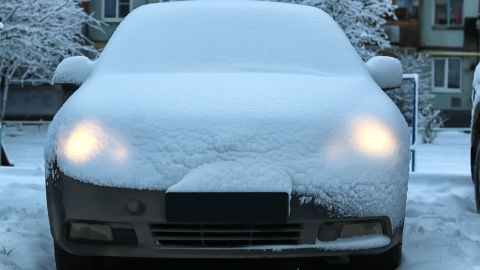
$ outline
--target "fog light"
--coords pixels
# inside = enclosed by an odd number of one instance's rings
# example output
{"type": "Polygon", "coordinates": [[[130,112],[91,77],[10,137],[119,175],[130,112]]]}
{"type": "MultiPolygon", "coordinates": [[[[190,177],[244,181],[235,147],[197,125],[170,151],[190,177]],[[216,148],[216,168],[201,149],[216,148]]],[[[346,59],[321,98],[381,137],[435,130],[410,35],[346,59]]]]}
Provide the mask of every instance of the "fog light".
{"type": "Polygon", "coordinates": [[[369,223],[356,223],[344,224],[343,223],[339,239],[340,238],[346,238],[358,236],[371,235],[378,234],[383,235],[383,228],[381,224],[377,222],[371,222],[369,223]]]}
{"type": "Polygon", "coordinates": [[[113,242],[113,236],[112,229],[110,225],[97,224],[81,223],[77,223],[75,222],[70,224],[69,238],[76,240],[94,241],[107,242],[113,242]]]}

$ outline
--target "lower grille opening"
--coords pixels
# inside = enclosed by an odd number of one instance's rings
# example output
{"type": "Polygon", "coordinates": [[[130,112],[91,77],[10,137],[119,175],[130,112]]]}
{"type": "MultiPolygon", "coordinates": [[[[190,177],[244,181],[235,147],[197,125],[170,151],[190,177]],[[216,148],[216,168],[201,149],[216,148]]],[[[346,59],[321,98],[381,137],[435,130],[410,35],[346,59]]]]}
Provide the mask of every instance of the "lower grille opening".
{"type": "Polygon", "coordinates": [[[164,224],[151,224],[150,228],[153,238],[157,245],[168,246],[173,246],[196,247],[200,246],[211,247],[236,247],[260,245],[294,245],[300,243],[300,233],[302,228],[300,224],[257,224],[249,225],[227,224],[176,224],[166,223],[164,224]]]}

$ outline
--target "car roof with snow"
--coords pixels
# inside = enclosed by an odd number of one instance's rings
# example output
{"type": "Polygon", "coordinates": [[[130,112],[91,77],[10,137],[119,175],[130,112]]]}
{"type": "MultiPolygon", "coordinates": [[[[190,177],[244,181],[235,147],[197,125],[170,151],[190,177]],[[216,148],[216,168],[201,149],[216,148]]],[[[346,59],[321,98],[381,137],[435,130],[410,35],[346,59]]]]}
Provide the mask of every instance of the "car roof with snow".
{"type": "Polygon", "coordinates": [[[319,9],[307,6],[279,3],[248,1],[187,1],[181,2],[149,4],[135,9],[119,26],[104,50],[98,62],[96,73],[143,73],[234,72],[287,73],[349,75],[367,74],[364,64],[341,29],[329,15],[319,9]]]}

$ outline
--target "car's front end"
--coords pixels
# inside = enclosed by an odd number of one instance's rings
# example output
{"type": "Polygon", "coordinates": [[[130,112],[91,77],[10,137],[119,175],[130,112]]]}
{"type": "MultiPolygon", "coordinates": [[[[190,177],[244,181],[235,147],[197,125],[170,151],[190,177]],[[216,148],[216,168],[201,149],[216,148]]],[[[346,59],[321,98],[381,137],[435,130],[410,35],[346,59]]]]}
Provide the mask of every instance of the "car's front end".
{"type": "MultiPolygon", "coordinates": [[[[375,80],[342,31],[326,13],[310,7],[249,1],[208,3],[192,1],[138,8],[123,21],[81,87],[63,106],[50,125],[46,147],[47,195],[51,230],[61,259],[63,255],[174,258],[348,257],[352,255],[383,254],[392,250],[397,254],[392,265],[399,262],[404,221],[410,156],[408,131],[405,120],[397,108],[379,86],[390,73],[396,75],[395,82],[401,81],[401,69],[382,68],[385,58],[378,64],[375,80]],[[178,23],[182,26],[172,31],[168,23],[178,23]],[[145,29],[157,30],[161,35],[150,35],[145,29]],[[142,48],[130,40],[142,40],[142,48]]],[[[398,61],[389,62],[400,67],[398,61]]]]}
{"type": "MultiPolygon", "coordinates": [[[[65,175],[57,169],[54,174],[49,175],[47,193],[51,228],[55,243],[69,253],[86,256],[140,257],[163,258],[247,258],[310,257],[333,256],[346,257],[350,255],[373,254],[382,253],[400,244],[402,240],[402,226],[393,229],[388,216],[369,216],[359,217],[338,215],[334,209],[327,209],[312,202],[303,204],[299,195],[293,195],[290,201],[288,221],[279,223],[249,222],[224,223],[220,222],[168,222],[165,209],[166,193],[162,191],[155,191],[121,188],[103,187],[80,182],[65,175]]],[[[255,205],[244,205],[250,207],[255,205]]]]}
{"type": "MultiPolygon", "coordinates": [[[[177,101],[163,100],[165,111],[156,114],[144,113],[143,121],[132,121],[124,114],[83,102],[81,94],[72,98],[62,110],[51,125],[46,149],[48,206],[52,232],[57,245],[70,253],[83,256],[153,257],[158,258],[238,258],[347,256],[351,255],[383,253],[401,244],[405,209],[408,172],[408,136],[403,118],[384,94],[375,95],[367,102],[349,101],[337,106],[337,118],[332,118],[315,107],[324,105],[291,92],[282,92],[292,105],[279,112],[277,106],[263,107],[262,115],[252,108],[261,108],[263,97],[244,106],[241,118],[227,115],[238,105],[224,103],[201,115],[165,107],[177,101]],[[381,108],[382,114],[363,112],[373,104],[383,103],[375,109],[381,108]],[[85,111],[96,111],[94,121],[85,111]],[[354,104],[355,112],[343,112],[354,104]],[[271,112],[275,112],[275,117],[263,118],[271,112]],[[215,110],[224,112],[215,115],[215,110]]],[[[281,87],[302,87],[304,95],[316,95],[316,89],[307,90],[309,85],[323,78],[312,76],[283,75],[274,91],[281,91],[281,87]]],[[[214,77],[229,76],[230,82],[245,76],[253,86],[266,75],[254,78],[248,75],[215,75],[214,77]]],[[[127,111],[155,111],[157,103],[144,101],[141,106],[127,111]]],[[[253,87],[238,94],[271,96],[257,92],[253,87]]],[[[218,93],[217,98],[229,97],[229,102],[237,103],[230,93],[218,93]]],[[[116,97],[109,97],[113,104],[125,99],[120,92],[116,97]]],[[[337,94],[350,90],[339,82],[337,94]]],[[[144,100],[153,100],[153,91],[144,93],[144,100]]],[[[189,75],[191,80],[206,75],[189,75]]]]}

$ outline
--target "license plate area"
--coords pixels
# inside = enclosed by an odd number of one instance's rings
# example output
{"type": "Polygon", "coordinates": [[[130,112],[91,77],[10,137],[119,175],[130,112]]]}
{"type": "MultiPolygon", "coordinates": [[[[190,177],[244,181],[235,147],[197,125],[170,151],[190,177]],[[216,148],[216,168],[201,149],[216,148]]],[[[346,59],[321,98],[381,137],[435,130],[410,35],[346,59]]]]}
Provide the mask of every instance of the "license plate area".
{"type": "Polygon", "coordinates": [[[260,192],[238,193],[215,193],[201,192],[192,193],[188,192],[184,193],[180,192],[167,192],[165,204],[167,222],[204,223],[224,223],[247,224],[269,223],[276,224],[287,223],[289,208],[289,198],[288,193],[280,192],[260,192]]]}

